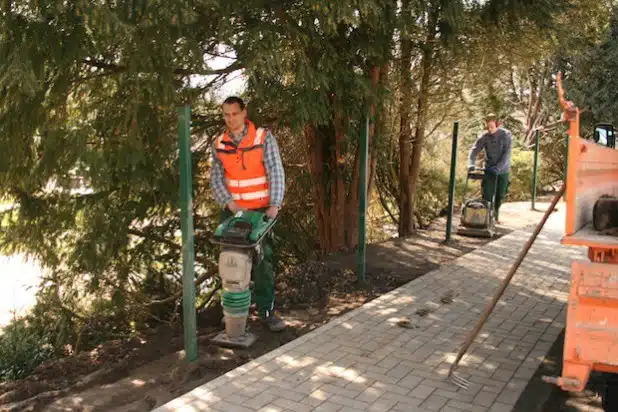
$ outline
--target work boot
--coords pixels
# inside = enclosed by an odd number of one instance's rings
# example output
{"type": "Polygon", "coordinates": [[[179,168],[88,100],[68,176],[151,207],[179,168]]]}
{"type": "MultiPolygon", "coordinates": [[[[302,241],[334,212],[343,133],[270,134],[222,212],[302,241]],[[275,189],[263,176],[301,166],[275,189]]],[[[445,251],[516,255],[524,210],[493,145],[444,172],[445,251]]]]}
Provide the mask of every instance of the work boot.
{"type": "Polygon", "coordinates": [[[279,317],[273,312],[268,312],[265,314],[261,314],[260,316],[262,324],[267,326],[271,332],[279,332],[285,329],[286,325],[285,321],[279,317]]]}

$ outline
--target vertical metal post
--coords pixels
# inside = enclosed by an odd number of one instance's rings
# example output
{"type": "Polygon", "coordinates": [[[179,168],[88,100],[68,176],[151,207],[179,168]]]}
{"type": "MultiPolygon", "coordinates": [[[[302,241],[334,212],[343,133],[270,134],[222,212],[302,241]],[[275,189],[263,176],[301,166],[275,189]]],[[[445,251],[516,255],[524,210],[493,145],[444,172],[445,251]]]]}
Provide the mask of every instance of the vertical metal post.
{"type": "Polygon", "coordinates": [[[188,104],[178,109],[178,128],[179,150],[180,180],[180,204],[181,208],[180,215],[182,238],[183,287],[183,317],[184,341],[186,360],[193,362],[197,361],[197,346],[195,292],[194,251],[192,192],[191,147],[190,140],[191,108],[188,104]]]}
{"type": "Polygon", "coordinates": [[[360,152],[361,156],[360,163],[359,196],[359,232],[357,258],[357,282],[364,282],[366,269],[365,263],[366,253],[366,223],[367,201],[368,148],[369,132],[369,116],[367,115],[365,119],[364,125],[361,137],[361,143],[360,152]]]}
{"type": "Polygon", "coordinates": [[[454,203],[455,181],[456,177],[457,155],[458,147],[458,136],[459,122],[455,121],[453,126],[452,147],[451,159],[450,180],[449,184],[448,205],[448,209],[446,231],[446,239],[447,243],[451,238],[452,222],[454,203]]]}
{"type": "Polygon", "coordinates": [[[532,200],[531,209],[535,211],[535,205],[537,190],[537,182],[538,164],[539,144],[540,134],[540,130],[537,129],[535,135],[535,140],[534,163],[533,169],[532,190],[532,200]]]}

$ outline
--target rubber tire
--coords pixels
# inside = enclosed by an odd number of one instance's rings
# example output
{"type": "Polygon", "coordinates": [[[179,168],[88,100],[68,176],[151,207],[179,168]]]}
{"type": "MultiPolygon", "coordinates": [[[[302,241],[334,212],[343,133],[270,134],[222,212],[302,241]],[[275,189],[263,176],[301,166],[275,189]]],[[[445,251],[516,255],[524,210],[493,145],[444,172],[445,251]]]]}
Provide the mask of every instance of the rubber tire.
{"type": "Polygon", "coordinates": [[[602,406],[605,412],[618,412],[618,375],[612,374],[606,374],[606,383],[603,395],[602,396],[602,406]]]}

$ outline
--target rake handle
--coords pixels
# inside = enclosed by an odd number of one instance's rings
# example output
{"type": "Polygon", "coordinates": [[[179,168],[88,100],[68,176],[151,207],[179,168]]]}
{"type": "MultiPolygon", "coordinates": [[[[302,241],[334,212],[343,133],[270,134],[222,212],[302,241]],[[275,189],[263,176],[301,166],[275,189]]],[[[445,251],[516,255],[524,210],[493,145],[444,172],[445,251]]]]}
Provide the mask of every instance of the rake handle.
{"type": "Polygon", "coordinates": [[[467,338],[457,356],[455,361],[451,367],[448,376],[451,376],[454,370],[463,356],[469,348],[499,300],[525,257],[551,214],[554,210],[558,202],[565,192],[566,186],[564,183],[561,188],[552,200],[550,207],[546,211],[542,219],[537,225],[534,231],[520,252],[516,260],[511,267],[507,275],[494,295],[493,299],[487,306],[484,312],[478,321],[474,329],[467,338]]]}

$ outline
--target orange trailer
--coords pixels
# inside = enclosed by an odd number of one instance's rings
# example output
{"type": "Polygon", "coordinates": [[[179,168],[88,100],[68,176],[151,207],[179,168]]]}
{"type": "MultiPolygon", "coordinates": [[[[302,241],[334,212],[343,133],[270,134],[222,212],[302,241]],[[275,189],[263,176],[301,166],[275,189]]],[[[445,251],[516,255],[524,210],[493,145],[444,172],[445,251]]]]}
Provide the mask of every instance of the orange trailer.
{"type": "MultiPolygon", "coordinates": [[[[572,262],[571,281],[567,315],[563,357],[562,373],[560,377],[544,377],[545,381],[555,384],[568,391],[581,391],[586,387],[591,371],[611,373],[609,383],[618,373],[618,237],[602,234],[595,231],[592,224],[594,204],[603,195],[618,196],[618,154],[613,140],[600,143],[580,137],[579,111],[572,103],[565,100],[558,74],[558,91],[564,119],[570,123],[566,188],[566,226],[562,244],[588,248],[588,260],[577,260],[572,262]]],[[[618,411],[618,386],[610,384],[603,397],[603,404],[606,411],[618,411]]],[[[613,138],[613,126],[604,124],[597,126],[596,136],[608,132],[613,138]]]]}

